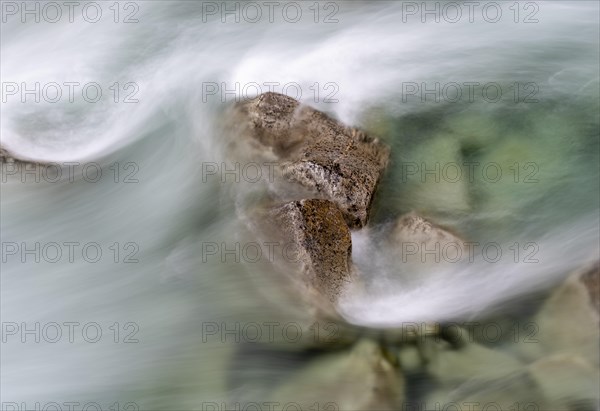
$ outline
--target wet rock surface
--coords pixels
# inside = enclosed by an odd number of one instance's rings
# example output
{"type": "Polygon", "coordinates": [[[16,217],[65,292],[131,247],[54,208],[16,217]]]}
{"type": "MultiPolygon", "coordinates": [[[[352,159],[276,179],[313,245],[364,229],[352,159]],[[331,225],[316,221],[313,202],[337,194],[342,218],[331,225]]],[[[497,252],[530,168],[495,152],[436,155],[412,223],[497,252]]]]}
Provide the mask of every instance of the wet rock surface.
{"type": "Polygon", "coordinates": [[[333,202],[320,199],[307,199],[292,202],[270,208],[264,216],[266,224],[270,224],[273,230],[278,230],[283,243],[282,247],[286,250],[284,254],[288,263],[295,265],[301,276],[301,280],[309,290],[314,289],[325,296],[331,301],[335,301],[343,290],[344,285],[353,278],[353,269],[351,261],[351,250],[352,246],[350,232],[344,221],[342,214],[333,202]]]}
{"type": "Polygon", "coordinates": [[[266,238],[278,238],[285,244],[294,244],[296,254],[295,261],[283,261],[294,268],[306,294],[313,295],[315,302],[323,295],[327,301],[335,304],[347,285],[355,279],[355,270],[351,261],[351,238],[349,229],[361,228],[367,223],[370,206],[378,183],[388,162],[389,148],[377,140],[369,137],[357,129],[346,126],[324,114],[289,97],[275,93],[266,93],[231,107],[226,134],[230,137],[227,148],[230,159],[242,159],[251,162],[267,162],[274,172],[274,180],[267,184],[267,199],[257,207],[260,211],[249,218],[252,231],[266,238]]]}
{"type": "Polygon", "coordinates": [[[375,190],[388,162],[389,148],[376,139],[371,138],[359,130],[346,126],[311,107],[302,105],[292,98],[276,93],[266,93],[236,106],[233,114],[237,128],[234,134],[243,141],[235,144],[245,144],[265,159],[275,159],[285,180],[299,184],[313,192],[315,197],[323,197],[336,203],[342,212],[349,228],[361,228],[367,223],[369,211],[375,190]]]}

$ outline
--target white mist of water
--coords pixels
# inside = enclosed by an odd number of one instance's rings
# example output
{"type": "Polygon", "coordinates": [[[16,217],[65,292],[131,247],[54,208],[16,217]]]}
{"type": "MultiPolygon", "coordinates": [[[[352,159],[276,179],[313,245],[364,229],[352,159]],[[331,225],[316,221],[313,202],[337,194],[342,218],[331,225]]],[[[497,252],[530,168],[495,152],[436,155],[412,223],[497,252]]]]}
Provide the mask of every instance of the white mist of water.
{"type": "Polygon", "coordinates": [[[555,227],[531,246],[526,254],[521,249],[517,255],[515,245],[508,243],[491,246],[485,243],[471,249],[471,254],[462,261],[452,262],[454,255],[445,258],[442,252],[426,254],[421,248],[419,256],[425,261],[432,261],[437,257],[442,264],[417,264],[412,271],[404,272],[398,247],[395,254],[389,254],[390,249],[381,249],[373,244],[367,233],[355,233],[353,237],[354,243],[359,245],[353,255],[355,261],[365,274],[365,281],[371,284],[373,291],[362,297],[349,298],[342,303],[341,311],[350,322],[366,326],[399,327],[403,324],[418,322],[439,322],[464,321],[485,317],[522,296],[554,286],[573,270],[590,265],[598,260],[599,241],[598,236],[599,224],[598,215],[592,214],[572,224],[555,227]],[[489,246],[487,251],[483,252],[484,246],[489,246]]]}
{"type": "MultiPolygon", "coordinates": [[[[99,322],[105,331],[115,322],[135,321],[140,327],[138,345],[81,342],[56,344],[13,343],[2,346],[2,401],[31,402],[100,401],[105,408],[116,401],[136,400],[141,409],[192,409],[200,399],[218,399],[228,394],[227,369],[237,369],[229,360],[230,346],[201,344],[201,322],[269,315],[259,294],[250,287],[243,267],[204,263],[198,256],[201,241],[220,241],[236,230],[234,206],[220,195],[219,188],[202,180],[201,161],[220,162],[221,137],[215,125],[217,116],[235,97],[203,94],[203,85],[224,82],[227,90],[250,83],[298,83],[302,92],[301,100],[357,126],[371,106],[384,106],[387,115],[394,116],[429,110],[428,104],[402,102],[403,82],[528,81],[540,84],[540,98],[598,95],[598,4],[593,2],[541,2],[537,24],[515,24],[510,17],[497,22],[420,23],[418,17],[402,22],[402,2],[341,2],[337,24],[316,24],[307,18],[296,24],[283,21],[239,24],[202,19],[201,7],[191,2],[142,1],[137,24],[120,25],[106,19],[94,25],[78,19],[74,22],[22,24],[17,18],[2,26],[2,82],[31,83],[98,82],[107,98],[95,103],[64,98],[59,103],[35,102],[10,95],[2,104],[1,145],[23,158],[44,161],[95,161],[108,168],[114,161],[137,163],[139,184],[112,184],[110,176],[93,185],[78,177],[74,183],[38,184],[8,180],[2,187],[1,233],[3,242],[99,242],[105,249],[113,243],[137,242],[140,248],[137,265],[113,264],[111,255],[99,263],[21,264],[17,259],[2,264],[2,322],[99,322]],[[136,103],[113,103],[112,84],[137,83],[136,103]],[[338,103],[323,102],[333,89],[338,103]],[[321,88],[317,102],[312,88],[316,82],[321,88]]],[[[524,291],[545,287],[575,265],[585,262],[597,241],[597,218],[567,223],[543,222],[553,229],[539,243],[545,264],[496,266],[478,263],[436,275],[411,290],[394,281],[394,265],[387,266],[385,255],[374,272],[394,285],[385,293],[344,306],[344,313],[354,323],[390,326],[402,321],[470,317],[524,291]]],[[[354,248],[357,263],[372,259],[367,241],[356,236],[354,248]]]]}
{"type": "MultiPolygon", "coordinates": [[[[198,129],[196,137],[206,142],[214,108],[223,102],[256,95],[256,87],[244,87],[255,82],[266,92],[268,83],[278,83],[277,91],[295,82],[300,88],[290,87],[287,93],[335,114],[345,122],[356,123],[367,107],[389,101],[389,108],[401,113],[419,110],[421,105],[400,103],[399,97],[404,83],[467,82],[537,82],[545,97],[565,92],[594,96],[598,92],[597,52],[594,48],[597,29],[596,5],[590,2],[545,2],[535,16],[537,23],[516,24],[512,15],[490,24],[478,13],[471,24],[466,16],[455,24],[431,21],[422,24],[420,15],[409,17],[401,2],[342,5],[338,23],[316,24],[309,18],[297,23],[221,24],[219,20],[202,21],[200,7],[183,3],[143,2],[138,23],[117,25],[109,19],[91,25],[80,19],[72,23],[23,24],[17,19],[3,25],[3,75],[6,81],[29,84],[56,82],[99,83],[106,98],[97,103],[88,103],[79,98],[68,104],[66,93],[58,103],[22,103],[18,95],[9,97],[4,105],[2,131],[3,145],[22,156],[38,160],[61,161],[91,158],[113,151],[142,137],[156,115],[169,113],[179,121],[192,121],[198,129]],[[112,103],[114,82],[135,82],[139,88],[132,97],[140,101],[134,104],[112,103]],[[203,84],[219,82],[218,95],[203,95],[203,84]],[[323,102],[329,96],[339,101],[335,103],[323,102]]],[[[122,91],[121,99],[135,91],[131,88],[122,91]]]]}

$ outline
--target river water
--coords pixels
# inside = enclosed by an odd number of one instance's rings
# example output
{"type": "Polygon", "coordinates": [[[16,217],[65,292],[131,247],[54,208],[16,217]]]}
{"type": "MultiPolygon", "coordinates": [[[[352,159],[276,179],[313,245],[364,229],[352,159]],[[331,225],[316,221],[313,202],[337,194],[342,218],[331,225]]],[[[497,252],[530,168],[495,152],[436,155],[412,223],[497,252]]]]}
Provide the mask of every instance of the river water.
{"type": "MultiPolygon", "coordinates": [[[[248,258],[221,258],[221,251],[207,253],[207,242],[225,248],[245,243],[237,212],[237,193],[247,188],[248,176],[239,171],[241,183],[220,180],[225,140],[220,130],[227,105],[270,89],[285,93],[381,138],[392,147],[392,161],[376,197],[369,229],[353,233],[353,255],[368,291],[343,302],[340,311],[349,324],[378,329],[397,328],[408,322],[467,321],[496,317],[526,318],[550,288],[560,283],[569,272],[599,260],[599,8],[596,2],[433,3],[380,1],[267,3],[137,1],[82,3],[72,9],[60,3],[32,3],[4,2],[2,6],[2,146],[21,158],[57,164],[50,175],[3,165],[1,212],[2,252],[2,401],[34,408],[36,404],[79,402],[134,409],[201,409],[247,392],[263,393],[271,384],[284,382],[301,367],[301,361],[272,350],[249,356],[221,328],[276,321],[282,324],[310,321],[301,306],[248,258]],[[469,264],[434,265],[409,271],[385,244],[385,229],[394,217],[415,209],[478,245],[469,264]],[[72,337],[67,323],[76,323],[72,337]]],[[[423,381],[419,396],[433,388],[423,381]]]]}

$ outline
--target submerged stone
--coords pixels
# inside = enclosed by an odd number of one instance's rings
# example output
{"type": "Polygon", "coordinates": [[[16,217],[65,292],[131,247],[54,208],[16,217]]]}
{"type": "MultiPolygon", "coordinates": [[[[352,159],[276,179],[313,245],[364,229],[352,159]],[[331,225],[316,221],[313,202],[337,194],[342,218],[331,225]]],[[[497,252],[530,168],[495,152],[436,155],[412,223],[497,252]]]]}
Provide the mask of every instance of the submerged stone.
{"type": "Polygon", "coordinates": [[[431,222],[420,216],[414,212],[401,216],[393,225],[390,235],[390,245],[400,252],[400,257],[402,262],[411,264],[428,263],[448,263],[457,262],[467,257],[467,252],[464,241],[456,235],[445,229],[431,222]]]}
{"type": "Polygon", "coordinates": [[[342,212],[346,223],[352,228],[361,228],[367,223],[369,210],[375,190],[388,162],[389,148],[376,139],[369,137],[358,129],[348,127],[327,115],[284,95],[269,92],[236,106],[234,110],[235,136],[240,137],[242,141],[234,141],[244,147],[239,151],[246,151],[249,146],[254,157],[260,156],[264,159],[275,159],[285,180],[296,183],[310,190],[314,196],[328,199],[336,203],[342,212]]]}
{"type": "Polygon", "coordinates": [[[596,311],[600,317],[600,263],[597,262],[585,270],[578,276],[579,280],[586,288],[588,292],[589,297],[590,305],[594,307],[596,311]]]}
{"type": "MultiPolygon", "coordinates": [[[[427,366],[427,371],[437,382],[451,386],[460,384],[471,379],[474,375],[480,380],[490,381],[521,369],[523,365],[519,360],[499,349],[494,349],[475,343],[470,343],[459,349],[455,349],[450,347],[440,347],[433,360],[427,366]]],[[[466,334],[467,330],[460,330],[466,334]]]]}
{"type": "MultiPolygon", "coordinates": [[[[441,386],[425,400],[429,404],[437,404],[440,410],[451,404],[471,404],[470,410],[479,411],[494,409],[512,409],[519,403],[522,409],[551,410],[588,410],[597,409],[598,401],[598,369],[591,366],[582,358],[575,355],[553,355],[545,357],[528,365],[519,366],[513,359],[502,363],[502,353],[499,357],[494,359],[488,364],[482,363],[479,370],[473,370],[467,374],[449,381],[437,379],[441,386]]],[[[462,363],[477,363],[478,358],[468,357],[462,358],[462,363]]],[[[450,376],[455,372],[454,368],[445,369],[445,375],[450,376]]]]}
{"type": "Polygon", "coordinates": [[[541,359],[527,367],[531,377],[536,383],[544,398],[559,409],[598,409],[600,395],[598,388],[600,381],[600,370],[584,358],[575,354],[558,354],[541,359]]]}
{"type": "Polygon", "coordinates": [[[467,165],[471,160],[465,156],[465,147],[461,145],[459,137],[449,133],[438,133],[435,137],[424,141],[412,150],[406,149],[402,156],[402,161],[395,165],[396,171],[395,181],[401,181],[402,202],[403,206],[409,209],[418,209],[426,205],[428,209],[434,216],[463,215],[470,213],[477,202],[477,195],[471,188],[470,182],[474,173],[467,165]]]}
{"type": "Polygon", "coordinates": [[[552,293],[542,306],[534,318],[537,344],[528,344],[524,353],[530,357],[553,354],[574,355],[582,356],[587,364],[594,364],[595,368],[600,368],[600,353],[598,349],[600,342],[599,315],[594,303],[593,288],[589,287],[592,276],[597,275],[596,269],[588,267],[571,273],[565,282],[552,293]]]}
{"type": "Polygon", "coordinates": [[[369,339],[363,339],[354,345],[351,350],[320,356],[311,361],[288,381],[273,392],[272,397],[281,401],[288,401],[292,399],[298,405],[298,409],[313,409],[317,403],[321,409],[350,410],[398,410],[403,404],[405,393],[405,381],[398,369],[389,361],[381,348],[376,342],[369,339]]]}

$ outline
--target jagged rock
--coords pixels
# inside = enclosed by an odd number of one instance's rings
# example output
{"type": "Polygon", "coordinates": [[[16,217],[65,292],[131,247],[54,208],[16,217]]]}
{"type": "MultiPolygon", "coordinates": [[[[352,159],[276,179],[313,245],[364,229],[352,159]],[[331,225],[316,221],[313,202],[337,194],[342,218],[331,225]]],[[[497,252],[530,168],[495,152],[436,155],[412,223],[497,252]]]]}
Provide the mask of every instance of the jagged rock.
{"type": "Polygon", "coordinates": [[[408,263],[415,264],[429,262],[441,263],[446,262],[457,262],[469,256],[464,241],[449,231],[432,223],[418,215],[416,212],[412,212],[402,216],[394,223],[390,233],[390,245],[400,252],[400,256],[402,263],[408,263]]]}
{"type": "Polygon", "coordinates": [[[351,281],[353,274],[353,267],[351,261],[351,236],[340,211],[332,201],[318,199],[308,199],[288,203],[268,209],[263,217],[265,222],[269,225],[272,232],[276,232],[273,238],[281,238],[283,242],[282,247],[288,263],[295,264],[297,269],[301,274],[301,282],[305,285],[309,292],[315,291],[325,296],[331,301],[336,301],[346,283],[351,281]]]}
{"type": "Polygon", "coordinates": [[[234,126],[234,144],[242,145],[238,152],[252,152],[252,157],[278,161],[278,167],[284,178],[310,190],[314,197],[322,197],[335,202],[343,213],[346,223],[352,228],[360,228],[367,223],[369,210],[376,187],[388,162],[389,148],[377,140],[369,137],[359,130],[346,126],[322,113],[287,96],[269,92],[235,106],[232,114],[234,126]]]}

